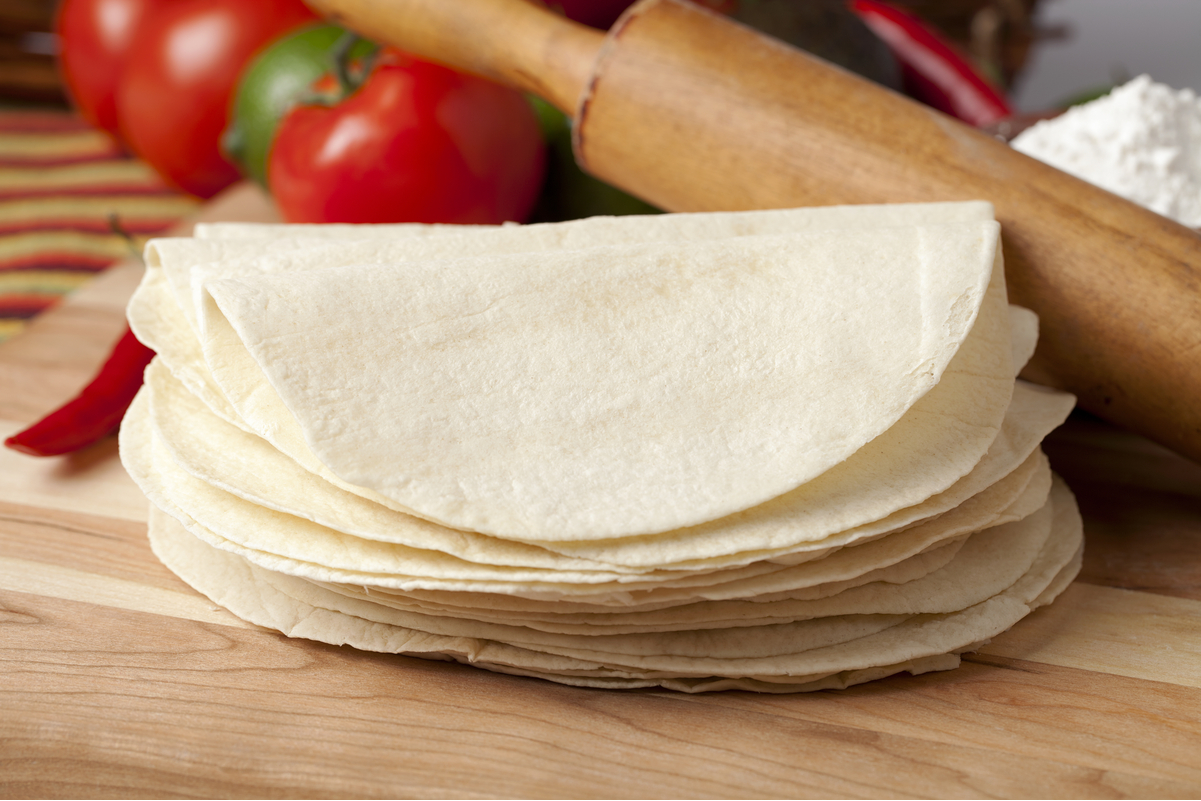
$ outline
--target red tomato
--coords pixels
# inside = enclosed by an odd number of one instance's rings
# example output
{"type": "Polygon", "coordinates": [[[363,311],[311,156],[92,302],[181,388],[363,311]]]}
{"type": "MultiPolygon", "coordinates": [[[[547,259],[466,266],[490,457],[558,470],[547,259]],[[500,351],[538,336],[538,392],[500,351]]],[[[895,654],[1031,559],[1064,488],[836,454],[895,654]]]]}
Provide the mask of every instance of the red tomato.
{"type": "Polygon", "coordinates": [[[92,124],[115,135],[119,135],[115,98],[115,91],[123,69],[131,51],[137,26],[146,18],[172,0],[65,0],[59,8],[56,24],[61,41],[60,68],[69,92],[82,115],[92,124]]]}
{"type": "Polygon", "coordinates": [[[138,32],[138,47],[130,56],[116,96],[120,129],[133,151],[156,168],[165,178],[186,191],[201,197],[210,197],[239,178],[237,170],[220,152],[219,139],[227,123],[230,102],[241,70],[258,50],[288,31],[316,18],[299,0],[177,0],[148,18],[138,32]]]}
{"type": "Polygon", "coordinates": [[[390,50],[384,50],[364,85],[337,106],[303,106],[293,109],[280,124],[268,161],[268,184],[285,218],[292,222],[391,222],[498,223],[526,218],[540,190],[545,160],[544,144],[532,108],[523,96],[499,85],[390,50]]]}

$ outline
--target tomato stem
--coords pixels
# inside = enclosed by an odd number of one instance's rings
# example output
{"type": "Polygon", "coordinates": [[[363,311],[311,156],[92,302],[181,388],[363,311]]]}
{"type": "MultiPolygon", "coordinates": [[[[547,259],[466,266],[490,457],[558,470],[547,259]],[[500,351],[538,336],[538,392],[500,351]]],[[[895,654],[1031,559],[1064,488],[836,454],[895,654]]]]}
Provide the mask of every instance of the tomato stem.
{"type": "Polygon", "coordinates": [[[343,97],[350,95],[357,88],[357,84],[352,80],[350,65],[350,55],[353,48],[360,40],[359,34],[348,30],[343,33],[335,43],[330,52],[332,63],[333,73],[338,83],[343,97]]]}

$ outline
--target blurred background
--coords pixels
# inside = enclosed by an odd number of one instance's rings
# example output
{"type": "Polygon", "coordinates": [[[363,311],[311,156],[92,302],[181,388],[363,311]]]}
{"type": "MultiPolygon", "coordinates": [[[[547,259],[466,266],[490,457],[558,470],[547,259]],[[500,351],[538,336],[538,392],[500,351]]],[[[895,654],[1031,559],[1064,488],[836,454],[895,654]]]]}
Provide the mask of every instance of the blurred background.
{"type": "Polygon", "coordinates": [[[1033,19],[1033,28],[1041,34],[1037,44],[1030,49],[1010,92],[1015,105],[1021,111],[1042,111],[1093,87],[1120,83],[1144,73],[1169,87],[1201,89],[1201,2],[1189,0],[1041,0],[1033,19]]]}
{"type": "MultiPolygon", "coordinates": [[[[897,0],[894,5],[907,9],[931,23],[1007,90],[1017,110],[1030,112],[1050,109],[1077,95],[1146,72],[1160,82],[1178,88],[1201,86],[1201,3],[1196,0],[942,0],[897,0]]],[[[66,105],[54,60],[56,45],[52,22],[57,0],[0,0],[0,102],[66,105]]]]}
{"type": "Polygon", "coordinates": [[[54,56],[57,50],[57,39],[51,32],[57,0],[1,0],[0,5],[0,99],[10,102],[65,103],[55,65],[54,56]]]}
{"type": "MultiPolygon", "coordinates": [[[[164,103],[180,98],[195,113],[201,95],[179,90],[158,79],[165,71],[152,60],[137,75],[164,84],[166,95],[130,90],[146,120],[121,119],[123,133],[144,135],[145,148],[129,135],[122,143],[71,111],[57,59],[60,49],[54,20],[59,0],[0,0],[0,341],[15,335],[34,317],[113,262],[131,256],[146,238],[165,232],[209,198],[245,175],[275,194],[277,211],[290,222],[385,222],[354,216],[386,209],[399,221],[448,222],[550,221],[603,214],[650,213],[656,209],[580,172],[572,157],[570,120],[546,104],[531,100],[537,123],[519,98],[528,136],[539,151],[522,179],[531,187],[514,209],[496,211],[496,219],[466,218],[463,211],[414,217],[375,185],[357,191],[366,208],[330,210],[341,180],[362,165],[350,164],[322,180],[304,171],[313,159],[294,147],[301,173],[288,185],[282,167],[276,170],[281,187],[265,179],[265,153],[282,139],[274,127],[313,78],[300,78],[298,51],[290,43],[266,56],[268,80],[247,79],[256,89],[245,130],[258,137],[258,172],[243,139],[217,139],[231,105],[219,97],[207,118],[211,142],[176,146],[205,126],[187,121],[179,108],[164,114],[164,103]],[[230,141],[246,146],[235,166],[227,161],[230,141]],[[310,195],[315,212],[288,206],[310,195]],[[286,103],[275,96],[279,86],[291,93],[286,103]],[[208,157],[219,160],[217,175],[205,164],[208,157]]],[[[695,0],[991,132],[1012,135],[1037,116],[1098,95],[1142,73],[1174,88],[1201,88],[1201,0],[695,0]]],[[[607,27],[631,0],[545,0],[552,9],[593,27],[607,27]]],[[[239,14],[269,18],[285,7],[313,22],[297,0],[193,0],[189,4],[234,7],[239,14]]],[[[88,19],[104,17],[100,9],[148,7],[160,0],[63,0],[69,9],[90,8],[88,19]]],[[[95,56],[67,34],[77,71],[94,73],[95,56]]],[[[435,184],[472,202],[479,188],[458,186],[441,173],[428,176],[435,184]]],[[[373,160],[375,172],[400,174],[396,164],[373,160]]],[[[491,130],[503,126],[474,117],[466,125],[491,130]]],[[[130,53],[156,52],[137,37],[130,53]]],[[[424,193],[405,190],[404,195],[434,205],[424,193]]]]}

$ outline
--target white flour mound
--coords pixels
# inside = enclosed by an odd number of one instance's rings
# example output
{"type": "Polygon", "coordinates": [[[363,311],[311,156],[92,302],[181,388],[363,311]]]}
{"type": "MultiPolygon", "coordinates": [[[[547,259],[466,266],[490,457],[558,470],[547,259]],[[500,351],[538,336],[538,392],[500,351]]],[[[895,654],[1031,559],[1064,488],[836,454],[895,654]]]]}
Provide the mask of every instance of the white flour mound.
{"type": "Polygon", "coordinates": [[[1192,89],[1174,90],[1143,75],[1090,103],[1069,109],[1063,115],[1034,125],[1013,140],[1013,148],[1191,227],[1201,227],[1201,101],[1192,89]]]}

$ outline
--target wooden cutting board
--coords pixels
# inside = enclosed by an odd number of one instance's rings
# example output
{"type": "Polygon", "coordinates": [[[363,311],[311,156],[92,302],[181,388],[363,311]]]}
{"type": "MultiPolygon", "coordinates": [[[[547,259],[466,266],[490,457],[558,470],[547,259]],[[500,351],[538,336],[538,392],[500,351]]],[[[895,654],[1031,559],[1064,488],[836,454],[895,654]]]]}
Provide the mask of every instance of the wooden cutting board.
{"type": "MultiPolygon", "coordinates": [[[[1085,517],[1087,550],[1083,575],[1055,604],[1032,615],[952,672],[894,678],[842,691],[793,696],[582,690],[445,663],[365,653],[288,638],[242,623],[191,590],[155,561],[145,541],[146,503],[119,464],[113,439],[70,457],[42,460],[3,450],[0,459],[0,796],[147,797],[211,796],[510,797],[1070,797],[1195,797],[1201,794],[1201,468],[1135,436],[1080,416],[1046,443],[1053,465],[1077,492],[1085,517]]],[[[0,436],[7,436],[70,396],[89,376],[123,327],[122,308],[139,275],[136,265],[112,269],[0,348],[0,436]]],[[[271,214],[260,196],[245,188],[205,212],[209,218],[255,218],[271,214]]]]}

